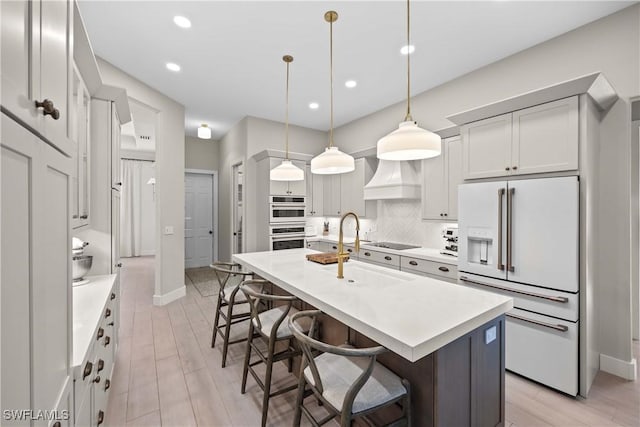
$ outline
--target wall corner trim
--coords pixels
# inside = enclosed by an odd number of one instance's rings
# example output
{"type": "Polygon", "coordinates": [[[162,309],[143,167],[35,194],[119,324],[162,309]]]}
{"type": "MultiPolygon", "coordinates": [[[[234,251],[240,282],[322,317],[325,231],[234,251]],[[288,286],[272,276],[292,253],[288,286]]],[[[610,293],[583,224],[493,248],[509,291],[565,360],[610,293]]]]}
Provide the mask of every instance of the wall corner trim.
{"type": "Polygon", "coordinates": [[[620,377],[631,381],[635,381],[637,377],[637,365],[635,357],[628,361],[621,360],[604,354],[600,354],[600,370],[620,377]]]}
{"type": "Polygon", "coordinates": [[[186,286],[182,284],[182,286],[174,290],[162,295],[153,295],[153,304],[156,306],[162,306],[170,303],[180,298],[186,296],[186,286]]]}

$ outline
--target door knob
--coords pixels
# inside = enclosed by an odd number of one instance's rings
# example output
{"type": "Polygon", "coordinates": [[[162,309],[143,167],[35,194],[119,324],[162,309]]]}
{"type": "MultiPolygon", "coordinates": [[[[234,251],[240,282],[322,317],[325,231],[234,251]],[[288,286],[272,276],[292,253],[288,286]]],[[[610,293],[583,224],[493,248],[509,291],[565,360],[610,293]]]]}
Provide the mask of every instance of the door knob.
{"type": "Polygon", "coordinates": [[[211,230],[209,230],[209,234],[213,234],[213,231],[211,230]]]}
{"type": "Polygon", "coordinates": [[[51,116],[54,120],[58,120],[60,116],[60,114],[59,110],[54,107],[53,101],[49,100],[50,99],[46,99],[41,102],[36,100],[35,103],[36,108],[41,108],[43,109],[43,113],[46,117],[46,115],[51,115],[51,116]]]}

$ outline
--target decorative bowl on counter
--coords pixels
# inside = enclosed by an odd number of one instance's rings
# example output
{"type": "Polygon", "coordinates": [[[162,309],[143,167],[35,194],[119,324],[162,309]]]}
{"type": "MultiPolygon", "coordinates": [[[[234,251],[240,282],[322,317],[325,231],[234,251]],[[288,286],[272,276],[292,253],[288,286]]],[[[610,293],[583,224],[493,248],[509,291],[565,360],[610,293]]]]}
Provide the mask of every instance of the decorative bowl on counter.
{"type": "Polygon", "coordinates": [[[82,280],[84,276],[88,273],[91,268],[92,264],[92,256],[88,255],[84,255],[80,256],[72,256],[72,276],[74,282],[78,282],[82,280]]]}

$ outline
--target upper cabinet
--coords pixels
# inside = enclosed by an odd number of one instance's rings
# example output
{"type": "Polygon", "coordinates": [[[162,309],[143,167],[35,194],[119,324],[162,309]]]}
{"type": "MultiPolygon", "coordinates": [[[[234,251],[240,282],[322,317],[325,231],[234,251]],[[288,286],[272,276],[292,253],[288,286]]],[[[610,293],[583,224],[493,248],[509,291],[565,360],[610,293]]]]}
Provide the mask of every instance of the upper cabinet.
{"type": "MultiPolygon", "coordinates": [[[[308,176],[305,173],[305,180],[297,181],[278,181],[270,180],[269,191],[271,195],[289,195],[304,196],[306,193],[306,184],[305,182],[308,176]]],[[[269,160],[270,170],[276,167],[282,163],[282,159],[278,158],[270,158],[269,160]]],[[[306,166],[304,161],[291,160],[293,165],[305,171],[306,166]]]]}
{"type": "MultiPolygon", "coordinates": [[[[355,160],[355,170],[351,172],[337,175],[329,175],[323,176],[323,208],[324,216],[340,216],[351,211],[362,217],[374,217],[376,214],[376,201],[364,201],[364,186],[369,182],[373,175],[374,171],[372,164],[365,158],[360,158],[355,160]]],[[[318,174],[315,178],[321,177],[318,174]]]]}
{"type": "Polygon", "coordinates": [[[306,196],[306,216],[311,217],[320,216],[324,216],[323,204],[324,192],[324,177],[321,175],[315,175],[311,173],[310,165],[306,165],[305,168],[306,196]]]}
{"type": "Polygon", "coordinates": [[[463,179],[472,179],[525,174],[574,170],[578,170],[578,97],[574,96],[470,123],[461,126],[463,157],[463,179]]]}
{"type": "Polygon", "coordinates": [[[457,220],[457,203],[458,185],[462,183],[462,144],[460,136],[443,139],[441,155],[433,158],[422,160],[423,177],[422,218],[430,220],[457,220]]]}
{"type": "Polygon", "coordinates": [[[70,84],[72,33],[72,3],[68,0],[51,0],[31,1],[0,1],[1,43],[1,69],[2,87],[1,104],[13,116],[40,134],[50,143],[68,155],[72,155],[73,149],[69,136],[70,125],[69,114],[70,84]]]}
{"type": "Polygon", "coordinates": [[[72,77],[72,94],[69,112],[71,141],[73,145],[72,157],[73,161],[72,188],[72,227],[77,228],[89,224],[90,194],[89,152],[90,128],[90,95],[76,67],[74,65],[72,77]]]}

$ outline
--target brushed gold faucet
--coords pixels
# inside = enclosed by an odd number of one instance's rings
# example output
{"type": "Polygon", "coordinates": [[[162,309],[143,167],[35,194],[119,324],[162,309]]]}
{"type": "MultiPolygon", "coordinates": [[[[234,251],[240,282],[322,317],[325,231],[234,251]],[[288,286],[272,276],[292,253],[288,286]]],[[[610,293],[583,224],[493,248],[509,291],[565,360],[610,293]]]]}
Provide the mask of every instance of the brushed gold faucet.
{"type": "Polygon", "coordinates": [[[358,252],[360,247],[359,234],[360,225],[358,216],[353,212],[347,212],[341,217],[339,229],[339,236],[337,253],[338,263],[338,273],[337,278],[342,279],[344,278],[343,271],[343,265],[344,259],[348,257],[348,253],[344,251],[344,247],[343,240],[344,240],[343,225],[345,218],[352,215],[355,218],[356,226],[355,251],[358,252]]]}

